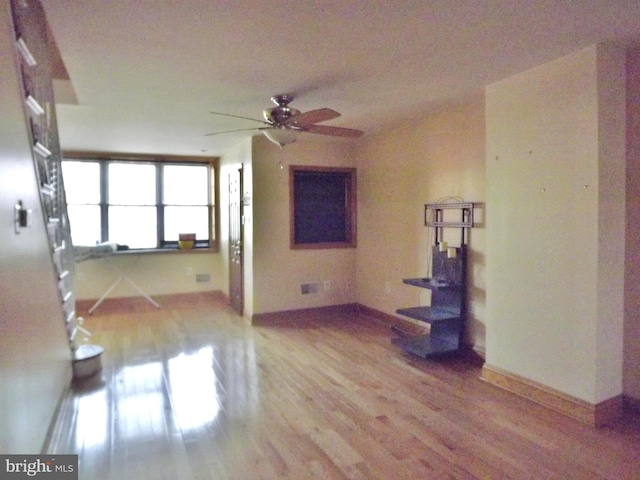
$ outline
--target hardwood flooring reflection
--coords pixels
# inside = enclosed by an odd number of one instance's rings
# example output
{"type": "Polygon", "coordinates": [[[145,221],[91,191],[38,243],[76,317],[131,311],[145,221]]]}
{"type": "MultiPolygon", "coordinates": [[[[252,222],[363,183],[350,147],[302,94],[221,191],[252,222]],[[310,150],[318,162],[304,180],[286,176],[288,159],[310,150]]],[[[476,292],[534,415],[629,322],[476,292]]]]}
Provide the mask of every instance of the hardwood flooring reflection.
{"type": "Polygon", "coordinates": [[[50,449],[51,453],[78,453],[80,479],[338,479],[542,478],[547,479],[640,478],[640,426],[636,418],[613,427],[596,430],[479,381],[480,368],[459,358],[425,361],[404,355],[391,344],[392,333],[372,320],[351,315],[309,314],[295,324],[263,327],[250,326],[224,303],[213,298],[185,297],[184,301],[163,302],[160,310],[142,302],[129,308],[102,308],[86,319],[85,326],[94,333],[93,342],[105,348],[102,373],[76,385],[63,402],[50,449]]]}

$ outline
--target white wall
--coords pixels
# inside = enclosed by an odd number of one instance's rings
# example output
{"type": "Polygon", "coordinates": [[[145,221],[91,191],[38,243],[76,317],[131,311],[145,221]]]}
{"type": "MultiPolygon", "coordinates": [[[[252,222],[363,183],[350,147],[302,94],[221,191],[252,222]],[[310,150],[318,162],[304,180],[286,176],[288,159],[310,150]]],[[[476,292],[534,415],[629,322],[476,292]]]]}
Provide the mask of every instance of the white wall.
{"type": "Polygon", "coordinates": [[[252,197],[253,213],[253,281],[254,293],[252,313],[263,313],[351,303],[356,302],[355,279],[355,266],[356,250],[352,248],[299,250],[291,250],[289,243],[289,165],[304,165],[346,167],[354,167],[352,142],[342,140],[333,142],[323,138],[317,140],[312,134],[305,134],[300,140],[281,149],[262,136],[254,136],[253,159],[253,193],[252,197]],[[300,283],[319,282],[321,291],[316,295],[300,295],[300,283]],[[332,284],[329,290],[323,290],[325,280],[332,284]]]}
{"type": "Polygon", "coordinates": [[[624,287],[625,271],[626,193],[625,186],[626,164],[626,56],[624,49],[611,45],[598,45],[596,49],[597,61],[596,67],[598,87],[598,237],[598,304],[597,311],[595,401],[602,401],[622,393],[622,376],[624,333],[624,287]]]}
{"type": "Polygon", "coordinates": [[[23,96],[16,68],[16,52],[9,11],[9,1],[0,1],[0,107],[2,111],[0,118],[0,413],[0,451],[4,454],[36,454],[41,452],[55,410],[71,379],[71,352],[66,333],[56,274],[51,257],[43,212],[40,205],[31,148],[23,106],[23,96]],[[24,207],[33,210],[33,225],[16,234],[14,228],[14,204],[21,199],[24,207]]]}
{"type": "Polygon", "coordinates": [[[621,301],[624,249],[624,183],[619,183],[624,170],[624,148],[620,148],[620,128],[624,139],[624,108],[618,109],[624,90],[623,56],[617,51],[594,46],[488,86],[486,92],[487,188],[487,363],[592,403],[597,403],[621,393],[622,325],[621,301]],[[615,108],[605,108],[605,100],[615,104],[615,108]]]}
{"type": "MultiPolygon", "coordinates": [[[[485,164],[484,98],[474,98],[458,104],[447,105],[421,119],[415,119],[407,126],[366,140],[357,146],[357,163],[359,179],[358,203],[359,211],[358,229],[359,241],[357,258],[358,303],[394,316],[397,308],[429,304],[428,292],[402,284],[402,278],[425,276],[429,270],[427,253],[430,248],[430,229],[424,226],[424,205],[446,197],[460,197],[468,201],[483,203],[485,198],[484,186],[485,164]]],[[[477,220],[481,223],[469,233],[469,270],[468,313],[465,342],[472,344],[482,354],[484,349],[485,299],[485,235],[483,221],[483,209],[479,209],[477,220]]],[[[460,245],[460,230],[446,229],[444,238],[453,246],[460,245]]]]}

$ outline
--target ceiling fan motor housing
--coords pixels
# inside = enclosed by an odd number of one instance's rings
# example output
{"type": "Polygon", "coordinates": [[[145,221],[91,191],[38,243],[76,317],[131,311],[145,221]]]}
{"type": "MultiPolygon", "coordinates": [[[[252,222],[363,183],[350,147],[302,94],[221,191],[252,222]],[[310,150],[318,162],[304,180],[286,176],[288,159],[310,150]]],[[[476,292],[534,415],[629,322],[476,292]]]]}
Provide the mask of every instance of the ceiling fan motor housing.
{"type": "Polygon", "coordinates": [[[294,99],[292,95],[285,94],[282,94],[271,97],[272,102],[276,104],[276,107],[265,109],[263,111],[263,116],[267,122],[276,127],[284,128],[286,127],[285,122],[293,116],[300,114],[300,111],[289,107],[288,104],[294,99]]]}
{"type": "Polygon", "coordinates": [[[287,106],[280,106],[272,108],[263,109],[263,116],[267,122],[277,127],[279,126],[283,126],[288,119],[293,116],[299,115],[300,111],[296,109],[291,108],[287,106]]]}

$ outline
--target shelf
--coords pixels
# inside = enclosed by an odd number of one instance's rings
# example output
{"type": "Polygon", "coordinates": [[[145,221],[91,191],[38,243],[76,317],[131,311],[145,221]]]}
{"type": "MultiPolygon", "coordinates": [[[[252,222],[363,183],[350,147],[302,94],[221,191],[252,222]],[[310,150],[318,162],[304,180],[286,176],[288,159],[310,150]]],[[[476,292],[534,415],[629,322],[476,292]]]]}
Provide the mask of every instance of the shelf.
{"type": "Polygon", "coordinates": [[[29,108],[32,113],[36,116],[44,115],[45,111],[40,104],[33,96],[29,95],[28,94],[25,100],[25,103],[29,108]]]}
{"type": "Polygon", "coordinates": [[[52,156],[52,152],[41,143],[38,141],[36,141],[33,146],[33,150],[42,157],[42,158],[47,159],[52,156]]]}
{"type": "Polygon", "coordinates": [[[460,345],[460,337],[462,326],[462,318],[459,313],[456,314],[440,308],[420,307],[406,309],[401,309],[396,312],[421,320],[428,321],[423,318],[419,318],[418,314],[427,312],[431,317],[429,323],[431,324],[430,333],[425,335],[400,337],[391,341],[406,351],[420,356],[424,358],[441,354],[454,352],[458,350],[460,345]],[[439,315],[442,317],[435,319],[439,315]],[[413,313],[417,315],[408,315],[413,313]]]}
{"type": "Polygon", "coordinates": [[[461,289],[462,285],[451,282],[447,282],[442,280],[431,278],[411,278],[407,279],[403,279],[403,283],[421,288],[433,290],[452,290],[461,289]]]}
{"type": "Polygon", "coordinates": [[[392,343],[398,346],[403,350],[408,353],[414,354],[424,358],[456,352],[459,348],[457,344],[452,344],[445,340],[429,335],[401,337],[392,340],[392,343]]]}
{"type": "Polygon", "coordinates": [[[41,193],[50,197],[53,197],[54,193],[54,187],[51,185],[46,183],[42,183],[40,189],[41,193]]]}
{"type": "Polygon", "coordinates": [[[459,311],[449,310],[441,307],[421,306],[415,307],[397,309],[396,313],[418,320],[433,324],[433,323],[451,320],[459,320],[461,315],[459,311]]]}
{"type": "Polygon", "coordinates": [[[440,251],[437,245],[432,246],[432,265],[433,277],[424,277],[403,279],[403,283],[412,286],[429,290],[431,294],[430,305],[396,309],[396,313],[431,325],[429,335],[410,336],[394,339],[393,343],[408,353],[414,354],[424,358],[455,352],[459,349],[462,332],[464,313],[464,286],[465,270],[466,251],[463,243],[460,248],[456,248],[456,255],[449,256],[449,251],[440,251]]]}

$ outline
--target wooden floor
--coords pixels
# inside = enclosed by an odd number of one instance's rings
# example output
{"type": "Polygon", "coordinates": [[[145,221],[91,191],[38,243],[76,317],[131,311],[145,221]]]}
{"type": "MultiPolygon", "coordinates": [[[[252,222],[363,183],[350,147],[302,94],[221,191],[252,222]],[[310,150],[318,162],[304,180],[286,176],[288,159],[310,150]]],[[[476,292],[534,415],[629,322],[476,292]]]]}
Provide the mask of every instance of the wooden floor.
{"type": "Polygon", "coordinates": [[[640,423],[634,418],[613,427],[597,430],[479,381],[480,367],[459,358],[429,361],[404,355],[391,344],[392,332],[369,319],[348,315],[308,315],[297,324],[251,327],[220,300],[188,297],[183,301],[165,302],[159,311],[143,301],[118,307],[103,305],[84,324],[94,332],[94,342],[106,348],[101,375],[77,385],[63,403],[49,450],[53,453],[79,453],[79,478],[95,480],[196,479],[444,479],[449,478],[640,479],[640,423]]]}

